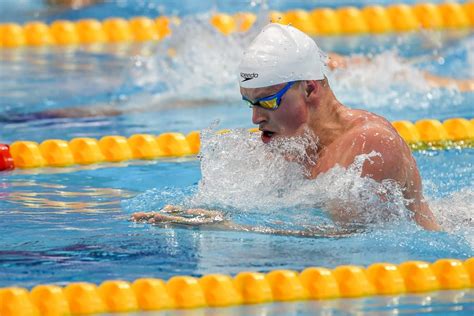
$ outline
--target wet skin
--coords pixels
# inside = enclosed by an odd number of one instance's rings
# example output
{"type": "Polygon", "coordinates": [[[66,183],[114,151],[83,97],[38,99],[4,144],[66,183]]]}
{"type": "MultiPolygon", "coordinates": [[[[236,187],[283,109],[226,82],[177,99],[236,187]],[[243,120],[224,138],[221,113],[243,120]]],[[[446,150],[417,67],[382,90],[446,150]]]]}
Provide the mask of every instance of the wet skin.
{"type": "MultiPolygon", "coordinates": [[[[280,106],[277,110],[268,110],[257,106],[253,106],[252,122],[257,125],[262,132],[262,141],[267,144],[276,138],[285,138],[303,135],[308,129],[319,139],[317,152],[308,151],[308,155],[313,156],[316,164],[307,164],[306,167],[310,178],[315,178],[336,166],[347,167],[353,164],[356,157],[362,154],[377,153],[377,155],[363,162],[361,177],[369,177],[379,182],[385,180],[395,181],[402,189],[407,208],[413,212],[413,218],[421,227],[431,230],[438,230],[439,226],[423,197],[421,179],[410,149],[389,122],[383,118],[367,111],[355,110],[343,106],[335,97],[326,80],[320,81],[303,81],[296,84],[283,96],[280,106]]],[[[201,209],[184,210],[175,206],[167,206],[159,212],[136,213],[132,216],[131,221],[147,222],[152,224],[167,223],[174,223],[192,225],[215,225],[228,229],[264,232],[255,227],[238,225],[227,220],[221,212],[201,209]]],[[[347,203],[332,203],[329,210],[334,220],[344,228],[360,221],[351,214],[361,214],[360,209],[353,213],[347,203]]],[[[242,95],[251,100],[275,94],[286,84],[281,84],[269,87],[253,89],[241,89],[242,95]]],[[[274,233],[303,236],[327,235],[338,236],[341,232],[330,232],[308,230],[300,232],[280,231],[270,231],[274,233]]],[[[374,195],[381,195],[374,191],[374,195]]]]}
{"type": "MultiPolygon", "coordinates": [[[[267,143],[276,138],[283,138],[303,135],[306,129],[312,131],[319,140],[317,153],[308,153],[316,156],[316,165],[306,166],[312,179],[337,165],[346,168],[352,164],[357,156],[374,152],[379,154],[363,163],[361,177],[369,177],[379,182],[383,180],[394,180],[402,188],[404,197],[407,201],[407,208],[413,212],[415,221],[425,229],[438,230],[439,226],[423,197],[421,180],[417,166],[410,149],[389,122],[383,118],[367,111],[354,110],[344,106],[336,99],[326,80],[316,81],[303,81],[293,87],[283,96],[281,106],[276,110],[268,110],[257,106],[253,107],[252,122],[257,125],[262,132],[262,140],[267,143]]],[[[274,94],[282,88],[284,84],[274,86],[252,89],[241,88],[241,94],[251,100],[274,94]]],[[[346,209],[339,209],[335,205],[330,211],[334,219],[342,223],[346,223],[352,220],[347,214],[354,214],[346,209]]]]}
{"type": "Polygon", "coordinates": [[[171,224],[175,225],[200,226],[204,226],[211,227],[215,229],[232,230],[261,233],[303,237],[325,237],[323,238],[333,237],[337,238],[350,235],[355,233],[359,230],[355,228],[339,228],[329,227],[325,228],[319,227],[313,227],[300,230],[287,230],[256,226],[238,224],[226,219],[222,211],[209,210],[196,208],[194,209],[186,209],[173,205],[167,205],[158,212],[138,212],[133,214],[130,220],[136,222],[143,222],[156,225],[164,225],[171,224]]]}

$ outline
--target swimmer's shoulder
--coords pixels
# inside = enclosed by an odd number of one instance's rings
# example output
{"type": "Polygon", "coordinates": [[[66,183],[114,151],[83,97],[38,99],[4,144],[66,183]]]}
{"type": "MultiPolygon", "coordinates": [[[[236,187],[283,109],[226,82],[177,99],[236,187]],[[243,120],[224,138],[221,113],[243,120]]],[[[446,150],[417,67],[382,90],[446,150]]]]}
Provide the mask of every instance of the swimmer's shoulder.
{"type": "Polygon", "coordinates": [[[363,154],[367,154],[376,153],[382,157],[384,162],[396,165],[406,157],[411,155],[409,148],[393,127],[390,122],[380,116],[366,111],[358,110],[354,110],[352,114],[352,118],[346,131],[340,138],[338,142],[339,151],[342,155],[341,162],[350,163],[354,160],[354,157],[363,154]]]}
{"type": "Polygon", "coordinates": [[[391,123],[383,117],[374,113],[364,110],[355,109],[351,109],[346,115],[350,123],[351,128],[374,127],[392,127],[391,123]]]}
{"type": "Polygon", "coordinates": [[[396,141],[399,145],[404,145],[405,143],[391,123],[383,117],[368,111],[362,110],[351,110],[351,117],[345,137],[354,139],[360,137],[364,140],[382,140],[385,138],[396,141]]]}
{"type": "MultiPolygon", "coordinates": [[[[318,162],[318,170],[324,172],[336,165],[343,167],[347,167],[354,163],[357,156],[364,155],[371,155],[375,154],[382,159],[377,158],[371,160],[380,162],[385,161],[391,165],[395,165],[400,162],[405,150],[401,148],[404,143],[390,123],[382,117],[366,111],[358,110],[353,110],[347,113],[348,114],[345,119],[347,127],[341,135],[323,151],[318,162]]],[[[380,176],[384,178],[394,176],[390,174],[385,174],[380,176]]],[[[372,167],[381,167],[376,164],[372,167]]]]}

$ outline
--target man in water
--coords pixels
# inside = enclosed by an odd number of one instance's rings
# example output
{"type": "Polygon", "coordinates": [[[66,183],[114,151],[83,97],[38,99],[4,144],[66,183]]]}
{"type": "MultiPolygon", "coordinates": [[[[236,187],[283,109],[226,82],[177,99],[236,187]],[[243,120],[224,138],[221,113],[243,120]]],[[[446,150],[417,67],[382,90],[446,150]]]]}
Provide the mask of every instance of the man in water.
{"type": "Polygon", "coordinates": [[[46,2],[50,5],[56,5],[64,7],[68,7],[76,9],[102,2],[102,0],[47,0],[46,2]]]}
{"type": "MultiPolygon", "coordinates": [[[[406,206],[413,214],[413,218],[422,228],[438,231],[439,227],[423,196],[421,179],[410,149],[390,123],[385,119],[367,111],[350,109],[339,102],[333,93],[326,77],[326,56],[310,37],[293,27],[274,23],[266,26],[245,51],[239,69],[239,79],[241,96],[253,109],[252,122],[258,125],[263,143],[268,143],[277,138],[282,139],[303,135],[309,130],[318,140],[318,152],[308,152],[317,163],[305,166],[311,178],[315,178],[337,165],[346,168],[353,164],[357,156],[368,154],[373,155],[363,163],[361,177],[368,177],[380,182],[386,180],[395,181],[402,190],[406,206]]],[[[153,223],[166,221],[192,224],[189,219],[167,214],[183,212],[179,208],[168,206],[159,213],[135,213],[131,220],[140,221],[146,220],[153,223]]],[[[351,223],[353,211],[345,207],[332,206],[329,211],[336,222],[351,223]]],[[[200,217],[204,223],[210,223],[217,212],[208,213],[204,210],[190,210],[188,214],[200,217]]]]}

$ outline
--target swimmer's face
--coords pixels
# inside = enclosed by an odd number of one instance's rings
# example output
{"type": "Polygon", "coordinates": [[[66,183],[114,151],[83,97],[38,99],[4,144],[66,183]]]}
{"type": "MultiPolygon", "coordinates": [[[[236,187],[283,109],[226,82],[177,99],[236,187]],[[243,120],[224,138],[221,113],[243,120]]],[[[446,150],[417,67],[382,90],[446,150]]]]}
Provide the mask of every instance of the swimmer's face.
{"type": "MultiPolygon", "coordinates": [[[[273,138],[280,137],[302,136],[306,129],[309,117],[307,102],[304,88],[301,82],[296,82],[283,96],[280,105],[276,110],[271,110],[263,108],[259,106],[253,106],[252,123],[258,125],[262,133],[261,138],[264,143],[270,142],[273,138]]],[[[240,88],[241,94],[248,99],[253,101],[264,97],[272,95],[280,91],[285,85],[285,83],[277,85],[261,88],[240,88]]]]}

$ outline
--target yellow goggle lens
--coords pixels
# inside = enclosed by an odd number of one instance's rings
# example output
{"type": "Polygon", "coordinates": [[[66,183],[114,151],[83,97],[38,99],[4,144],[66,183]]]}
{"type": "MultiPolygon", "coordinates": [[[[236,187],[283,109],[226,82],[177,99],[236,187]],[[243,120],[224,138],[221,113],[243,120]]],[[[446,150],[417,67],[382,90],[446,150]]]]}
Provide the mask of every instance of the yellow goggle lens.
{"type": "Polygon", "coordinates": [[[261,101],[259,102],[260,106],[266,109],[274,109],[278,107],[277,104],[277,98],[271,100],[261,101]]]}

